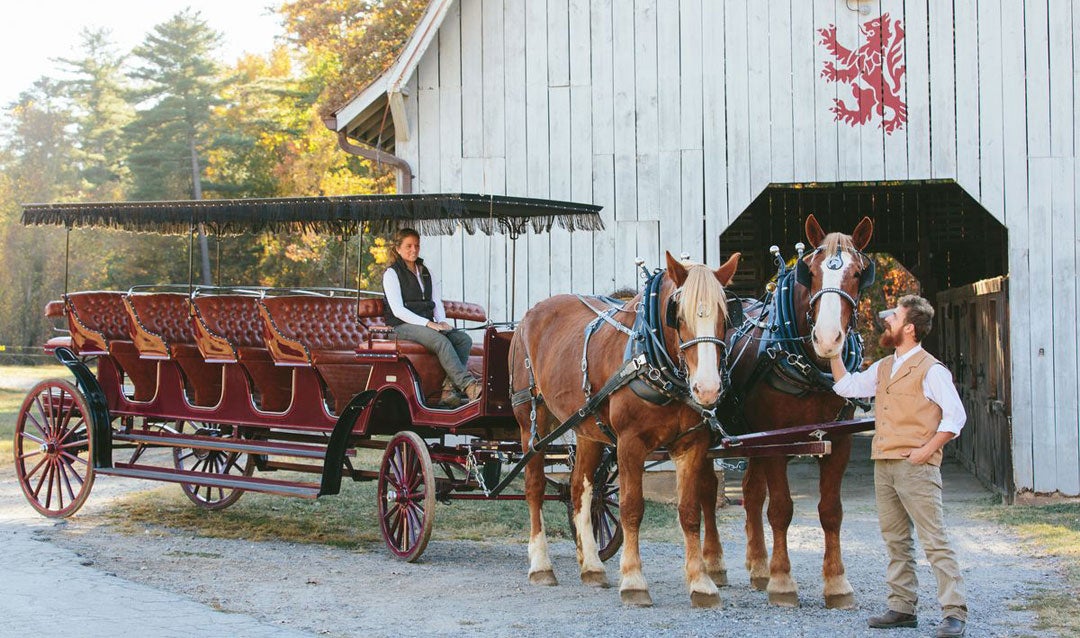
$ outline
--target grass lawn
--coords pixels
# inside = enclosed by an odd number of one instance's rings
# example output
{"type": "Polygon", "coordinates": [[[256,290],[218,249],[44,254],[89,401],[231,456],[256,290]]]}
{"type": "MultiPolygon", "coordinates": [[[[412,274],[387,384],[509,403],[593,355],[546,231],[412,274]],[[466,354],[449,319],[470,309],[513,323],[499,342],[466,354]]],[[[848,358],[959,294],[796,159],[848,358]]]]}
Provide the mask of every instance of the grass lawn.
{"type": "Polygon", "coordinates": [[[1047,505],[1027,506],[1002,506],[991,508],[985,512],[985,517],[1010,527],[1022,537],[1024,543],[1023,552],[1028,555],[1050,555],[1058,558],[1063,570],[1064,588],[1050,583],[1040,585],[1033,595],[1029,597],[1025,607],[1038,615],[1038,629],[1051,631],[1058,635],[1080,636],[1080,502],[1047,505]]]}
{"type": "Polygon", "coordinates": [[[49,378],[59,378],[72,379],[71,374],[63,365],[49,365],[47,366],[0,366],[0,466],[12,464],[13,436],[18,413],[27,393],[26,389],[37,381],[49,378]]]}

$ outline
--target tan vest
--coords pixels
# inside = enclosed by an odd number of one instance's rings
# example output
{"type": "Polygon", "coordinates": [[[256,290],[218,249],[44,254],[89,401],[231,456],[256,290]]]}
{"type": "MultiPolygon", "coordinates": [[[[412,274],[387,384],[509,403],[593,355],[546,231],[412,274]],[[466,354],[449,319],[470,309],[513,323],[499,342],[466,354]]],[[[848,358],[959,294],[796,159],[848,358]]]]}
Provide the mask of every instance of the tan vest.
{"type": "MultiPolygon", "coordinates": [[[[932,366],[941,364],[932,356],[924,350],[915,354],[901,365],[895,376],[890,375],[896,355],[891,355],[882,360],[878,366],[875,405],[876,428],[872,443],[872,459],[899,459],[928,442],[937,433],[942,417],[941,407],[926,398],[923,389],[923,381],[932,366]]],[[[940,467],[943,454],[939,449],[927,462],[940,467]]]]}

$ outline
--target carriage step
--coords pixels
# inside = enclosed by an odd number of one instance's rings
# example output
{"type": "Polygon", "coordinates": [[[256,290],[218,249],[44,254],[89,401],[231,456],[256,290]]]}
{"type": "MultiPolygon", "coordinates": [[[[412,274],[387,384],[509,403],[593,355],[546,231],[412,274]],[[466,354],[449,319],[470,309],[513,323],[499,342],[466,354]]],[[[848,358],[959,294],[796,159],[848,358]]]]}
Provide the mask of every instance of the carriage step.
{"type": "Polygon", "coordinates": [[[199,435],[182,435],[151,432],[117,432],[112,435],[113,441],[125,441],[165,447],[184,448],[195,448],[203,450],[243,453],[258,455],[274,455],[316,459],[324,459],[326,446],[278,442],[262,442],[255,440],[216,437],[199,435]]]}
{"type": "Polygon", "coordinates": [[[94,473],[98,475],[116,476],[223,488],[266,493],[285,496],[314,499],[319,496],[320,488],[318,484],[226,475],[134,464],[117,463],[111,468],[95,468],[94,473]]]}

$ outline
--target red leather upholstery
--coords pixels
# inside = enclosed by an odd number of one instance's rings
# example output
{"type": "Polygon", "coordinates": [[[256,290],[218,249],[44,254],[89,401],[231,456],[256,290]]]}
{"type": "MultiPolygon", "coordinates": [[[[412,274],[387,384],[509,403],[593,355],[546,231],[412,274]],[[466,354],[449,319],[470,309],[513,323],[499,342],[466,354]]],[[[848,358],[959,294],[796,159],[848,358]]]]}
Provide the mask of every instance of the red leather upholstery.
{"type": "Polygon", "coordinates": [[[292,374],[289,369],[276,366],[265,345],[263,338],[263,322],[259,309],[259,302],[255,297],[240,295],[218,295],[194,298],[195,315],[193,326],[196,343],[205,359],[216,362],[240,362],[253,385],[253,399],[260,409],[270,412],[281,412],[289,407],[292,393],[292,374]]]}
{"type": "Polygon", "coordinates": [[[205,406],[215,405],[220,400],[222,377],[220,363],[209,363],[204,360],[195,342],[192,320],[192,310],[187,295],[178,293],[137,293],[126,296],[128,310],[132,317],[131,329],[132,341],[143,359],[159,360],[172,359],[180,366],[186,386],[194,394],[191,398],[194,404],[205,406]]]}
{"type": "Polygon", "coordinates": [[[47,303],[44,309],[44,317],[51,319],[57,319],[65,316],[65,302],[62,300],[54,300],[47,303]]]}
{"type": "Polygon", "coordinates": [[[124,300],[124,293],[111,291],[84,291],[66,294],[65,299],[68,311],[68,318],[74,350],[82,356],[109,355],[113,358],[134,387],[133,400],[148,401],[153,397],[156,390],[156,363],[141,359],[131,340],[129,326],[131,322],[124,300]]]}

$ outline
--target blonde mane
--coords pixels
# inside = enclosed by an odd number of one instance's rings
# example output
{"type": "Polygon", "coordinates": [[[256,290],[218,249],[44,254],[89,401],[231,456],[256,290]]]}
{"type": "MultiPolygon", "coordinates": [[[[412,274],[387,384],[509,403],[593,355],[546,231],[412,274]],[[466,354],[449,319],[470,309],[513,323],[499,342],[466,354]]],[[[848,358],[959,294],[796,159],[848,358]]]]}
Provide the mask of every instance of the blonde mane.
{"type": "Polygon", "coordinates": [[[842,250],[854,253],[858,253],[853,244],[851,236],[838,232],[833,232],[826,236],[821,246],[826,256],[831,256],[836,254],[842,250]]]}
{"type": "Polygon", "coordinates": [[[716,278],[712,269],[702,264],[685,264],[688,269],[688,274],[679,294],[679,317],[688,326],[695,326],[698,317],[712,317],[714,308],[719,312],[721,320],[726,322],[728,313],[724,288],[716,278]]]}

